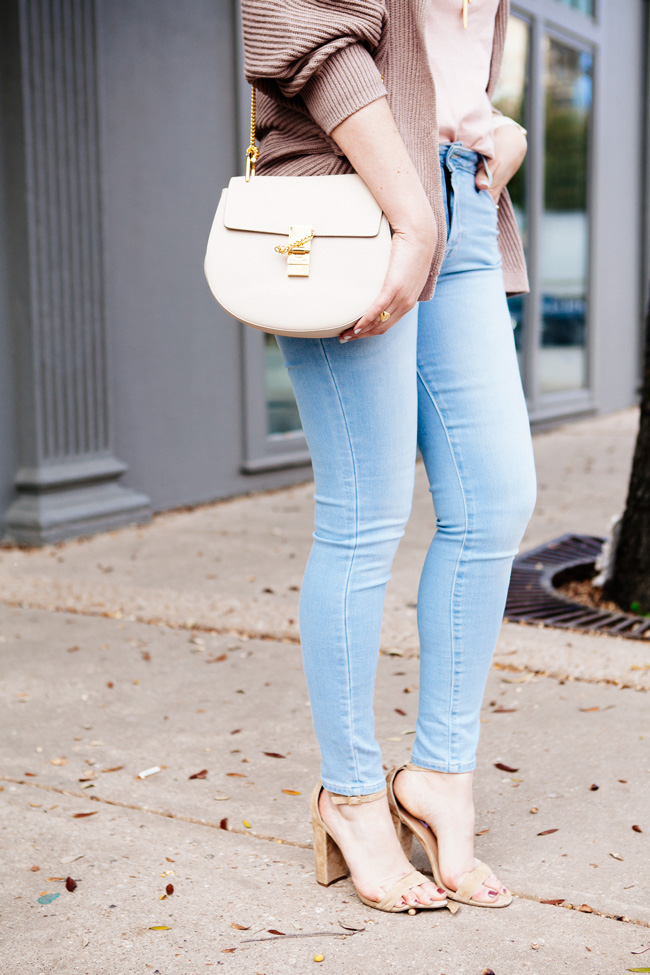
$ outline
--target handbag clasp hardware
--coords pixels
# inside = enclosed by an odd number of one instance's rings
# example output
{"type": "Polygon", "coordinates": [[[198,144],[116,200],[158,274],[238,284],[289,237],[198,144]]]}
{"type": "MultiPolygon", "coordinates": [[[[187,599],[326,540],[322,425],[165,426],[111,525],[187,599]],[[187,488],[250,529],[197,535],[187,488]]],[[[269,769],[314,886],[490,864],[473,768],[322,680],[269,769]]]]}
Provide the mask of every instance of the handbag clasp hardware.
{"type": "Polygon", "coordinates": [[[314,232],[312,228],[306,225],[292,225],[289,230],[289,242],[287,246],[279,245],[275,247],[276,252],[287,255],[287,276],[309,276],[311,242],[314,236],[314,232]]]}

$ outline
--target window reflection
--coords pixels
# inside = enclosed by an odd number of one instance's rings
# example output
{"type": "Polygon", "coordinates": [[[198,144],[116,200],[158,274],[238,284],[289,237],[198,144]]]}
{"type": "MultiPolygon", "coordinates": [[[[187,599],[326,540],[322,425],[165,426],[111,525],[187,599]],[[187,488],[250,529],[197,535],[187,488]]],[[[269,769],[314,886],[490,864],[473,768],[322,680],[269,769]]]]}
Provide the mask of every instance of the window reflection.
{"type": "Polygon", "coordinates": [[[269,435],[293,432],[302,429],[297,407],[288,374],[278,345],[274,334],[264,333],[264,366],[267,408],[267,431],[269,435]]]}
{"type": "Polygon", "coordinates": [[[545,170],[544,207],[541,231],[542,325],[539,376],[540,392],[547,393],[583,388],[587,382],[586,329],[587,325],[587,280],[589,249],[589,218],[587,200],[593,57],[589,52],[580,51],[547,37],[545,43],[545,170]]]}
{"type": "Polygon", "coordinates": [[[594,15],[594,0],[557,0],[565,6],[578,10],[592,18],[594,15]]]}
{"type": "MultiPolygon", "coordinates": [[[[519,17],[513,15],[509,19],[504,51],[504,57],[498,86],[493,99],[493,105],[501,112],[527,128],[528,124],[527,112],[528,102],[530,31],[529,24],[519,17]]],[[[524,246],[527,250],[527,162],[525,161],[508,185],[524,246]]],[[[524,296],[518,296],[509,299],[510,314],[515,325],[515,341],[520,368],[523,368],[525,301],[524,296]]]]}

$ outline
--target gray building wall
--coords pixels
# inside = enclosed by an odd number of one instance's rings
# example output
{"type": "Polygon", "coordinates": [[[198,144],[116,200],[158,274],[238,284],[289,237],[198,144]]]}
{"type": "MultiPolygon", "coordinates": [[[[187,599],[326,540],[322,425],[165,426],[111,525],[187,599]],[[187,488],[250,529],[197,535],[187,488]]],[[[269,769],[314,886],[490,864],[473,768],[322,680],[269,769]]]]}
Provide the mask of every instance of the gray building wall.
{"type": "MultiPolygon", "coordinates": [[[[0,502],[10,537],[38,543],[147,517],[149,512],[284,484],[310,476],[300,435],[272,440],[266,433],[262,335],[233,322],[215,303],[203,278],[203,257],[211,220],[222,186],[241,168],[247,137],[237,0],[196,0],[182,5],[173,0],[2,0],[0,22],[0,502]],[[85,388],[107,432],[94,443],[53,456],[34,447],[37,433],[53,421],[46,408],[39,411],[41,371],[63,401],[70,389],[85,388]],[[75,219],[53,220],[55,232],[32,217],[39,198],[39,173],[59,181],[78,175],[97,187],[97,201],[75,219]],[[79,290],[55,256],[59,238],[62,255],[82,253],[88,235],[100,263],[101,281],[85,296],[96,312],[65,310],[79,290]],[[57,98],[70,88],[80,114],[70,126],[35,125],[25,106],[26,91],[36,103],[50,83],[57,98]],[[97,390],[76,346],[91,329],[100,359],[97,390]],[[33,302],[34,282],[45,281],[63,303],[50,322],[48,308],[33,302]],[[60,34],[73,53],[57,65],[46,57],[47,42],[60,34]],[[52,334],[68,336],[52,362],[52,334]],[[83,45],[77,35],[82,15],[90,33],[83,45]],[[49,233],[52,239],[42,255],[33,245],[49,233]],[[23,157],[29,144],[37,161],[31,171],[23,157]],[[96,158],[87,136],[96,124],[96,158]],[[29,81],[31,58],[41,82],[29,81]],[[90,112],[91,129],[84,131],[84,111],[90,112]]],[[[593,196],[591,394],[578,406],[602,413],[634,402],[638,370],[645,267],[643,212],[644,65],[646,0],[600,0],[600,21],[588,28],[596,58],[593,196]]],[[[512,9],[568,36],[585,24],[580,15],[553,0],[520,0],[512,9]]],[[[543,422],[572,410],[535,403],[534,419],[543,422]]],[[[54,417],[61,428],[81,421],[73,408],[54,417]]],[[[45,214],[64,209],[47,193],[40,202],[45,214]]]]}

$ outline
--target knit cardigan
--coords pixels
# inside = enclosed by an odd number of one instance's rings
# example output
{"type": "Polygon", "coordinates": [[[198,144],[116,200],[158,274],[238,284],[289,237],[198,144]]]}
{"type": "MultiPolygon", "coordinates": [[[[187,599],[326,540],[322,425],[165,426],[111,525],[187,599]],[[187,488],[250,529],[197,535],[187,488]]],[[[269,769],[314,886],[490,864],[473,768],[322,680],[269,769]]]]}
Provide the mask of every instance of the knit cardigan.
{"type": "MultiPolygon", "coordinates": [[[[343,174],[354,170],[329,133],[351,114],[386,95],[397,126],[424,187],[437,221],[438,238],[430,273],[419,300],[431,298],[446,248],[446,226],[438,152],[435,86],[427,54],[425,29],[430,0],[242,0],[242,9],[246,79],[259,90],[257,110],[260,157],[256,171],[270,175],[300,175],[343,174]]],[[[506,291],[511,294],[527,292],[528,284],[523,250],[510,197],[505,189],[499,199],[498,236],[506,291]]],[[[493,96],[501,67],[510,0],[499,0],[487,94],[493,96]]]]}

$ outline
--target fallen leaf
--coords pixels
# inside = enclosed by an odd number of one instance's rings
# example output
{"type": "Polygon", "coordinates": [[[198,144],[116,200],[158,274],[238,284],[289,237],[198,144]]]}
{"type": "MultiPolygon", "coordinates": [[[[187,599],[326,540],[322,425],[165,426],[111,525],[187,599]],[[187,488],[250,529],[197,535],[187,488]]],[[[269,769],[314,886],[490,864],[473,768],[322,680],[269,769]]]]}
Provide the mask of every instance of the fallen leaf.
{"type": "Polygon", "coordinates": [[[642,828],[638,825],[637,826],[636,824],[632,826],[632,830],[639,833],[643,832],[642,828]]]}
{"type": "Polygon", "coordinates": [[[274,935],[284,936],[286,934],[276,929],[268,929],[268,933],[274,935]]]}
{"type": "Polygon", "coordinates": [[[189,776],[189,780],[196,779],[204,779],[207,777],[208,771],[207,769],[202,769],[202,770],[189,776]]]}
{"type": "Polygon", "coordinates": [[[557,906],[565,902],[565,898],[556,898],[554,899],[544,899],[539,902],[543,904],[553,905],[557,906]]]}
{"type": "Polygon", "coordinates": [[[220,822],[220,829],[224,830],[228,830],[228,821],[227,816],[226,818],[222,818],[220,822]]]}
{"type": "Polygon", "coordinates": [[[245,774],[241,773],[227,773],[225,774],[229,777],[247,777],[245,774]]]}
{"type": "Polygon", "coordinates": [[[355,926],[350,925],[344,922],[339,920],[339,925],[343,928],[350,931],[359,932],[366,930],[365,926],[361,927],[355,926]]]}
{"type": "Polygon", "coordinates": [[[95,810],[97,811],[89,812],[85,812],[77,813],[73,814],[73,818],[84,818],[92,816],[97,814],[99,810],[95,810]]]}
{"type": "Polygon", "coordinates": [[[590,791],[598,791],[600,787],[596,784],[591,784],[590,787],[590,791]]]}
{"type": "Polygon", "coordinates": [[[174,860],[168,857],[165,857],[165,859],[166,861],[171,863],[175,862],[174,860]]]}
{"type": "Polygon", "coordinates": [[[284,789],[280,790],[285,794],[290,795],[301,795],[301,792],[297,790],[284,789]]]}
{"type": "Polygon", "coordinates": [[[40,896],[37,899],[38,903],[43,904],[50,904],[56,899],[61,896],[59,892],[42,892],[40,896]]]}
{"type": "Polygon", "coordinates": [[[56,882],[63,881],[67,878],[55,876],[57,877],[48,877],[46,878],[48,882],[56,882]]]}
{"type": "Polygon", "coordinates": [[[640,948],[636,949],[631,949],[631,953],[634,954],[639,954],[644,953],[648,951],[650,951],[650,945],[644,946],[646,945],[642,945],[640,948]]]}
{"type": "Polygon", "coordinates": [[[84,857],[84,854],[80,854],[76,855],[65,856],[58,861],[63,864],[67,864],[68,863],[73,862],[84,857]]]}
{"type": "Polygon", "coordinates": [[[610,856],[615,859],[621,861],[623,861],[623,857],[616,853],[610,852],[610,856]]]}
{"type": "Polygon", "coordinates": [[[269,757],[271,757],[281,759],[285,758],[287,757],[279,753],[273,752],[266,752],[266,751],[262,753],[269,757]]]}
{"type": "Polygon", "coordinates": [[[593,913],[593,908],[586,904],[582,904],[580,908],[578,909],[582,912],[587,913],[593,913]]]}
{"type": "Polygon", "coordinates": [[[240,728],[236,729],[235,729],[229,733],[232,735],[234,735],[239,733],[243,730],[240,728]]]}
{"type": "Polygon", "coordinates": [[[151,660],[151,655],[149,651],[145,650],[141,652],[141,656],[142,660],[146,662],[150,662],[151,660]]]}
{"type": "Polygon", "coordinates": [[[166,885],[166,893],[169,897],[170,896],[174,893],[174,888],[173,884],[170,883],[166,885]]]}
{"type": "Polygon", "coordinates": [[[27,777],[36,777],[37,775],[37,773],[26,772],[22,773],[27,777]]]}
{"type": "Polygon", "coordinates": [[[68,876],[65,881],[66,891],[72,892],[76,889],[77,883],[72,877],[68,876]]]}
{"type": "Polygon", "coordinates": [[[40,869],[40,867],[36,865],[34,865],[29,869],[33,872],[38,872],[40,869]]]}
{"type": "Polygon", "coordinates": [[[238,949],[236,948],[229,948],[227,949],[222,949],[222,953],[232,953],[236,951],[238,949]]]}
{"type": "Polygon", "coordinates": [[[503,763],[499,762],[498,763],[494,763],[494,767],[500,770],[511,773],[515,773],[519,771],[519,768],[511,767],[503,763]]]}
{"type": "Polygon", "coordinates": [[[537,814],[539,810],[538,807],[533,806],[529,810],[531,814],[537,814]]]}
{"type": "Polygon", "coordinates": [[[632,968],[628,969],[628,971],[638,973],[650,973],[650,967],[645,967],[643,968],[632,968]]]}
{"type": "Polygon", "coordinates": [[[314,956],[314,962],[320,962],[324,961],[324,955],[320,954],[318,954],[314,956]]]}
{"type": "Polygon", "coordinates": [[[508,708],[498,707],[493,709],[492,713],[514,713],[520,709],[514,708],[508,708]]]}
{"type": "Polygon", "coordinates": [[[227,653],[223,653],[217,657],[206,659],[205,663],[221,662],[225,661],[227,658],[227,653]]]}
{"type": "Polygon", "coordinates": [[[30,807],[37,808],[41,808],[42,806],[43,805],[39,803],[35,803],[30,801],[29,803],[30,807]]]}
{"type": "Polygon", "coordinates": [[[160,930],[170,930],[170,927],[165,925],[157,925],[153,926],[150,926],[149,930],[159,931],[160,930]]]}
{"type": "Polygon", "coordinates": [[[542,831],[537,834],[538,836],[542,836],[549,835],[558,831],[558,828],[554,828],[542,831]]]}
{"type": "Polygon", "coordinates": [[[396,708],[394,709],[396,713],[402,716],[406,716],[406,712],[400,708],[396,708]]]}
{"type": "Polygon", "coordinates": [[[125,767],[122,765],[118,766],[108,768],[99,770],[103,773],[109,773],[117,771],[122,769],[125,767]]]}
{"type": "Polygon", "coordinates": [[[242,821],[244,826],[249,829],[251,828],[251,824],[249,821],[245,820],[242,821]]]}
{"type": "Polygon", "coordinates": [[[240,924],[233,922],[231,922],[231,927],[237,930],[249,930],[251,926],[244,926],[240,924]]]}
{"type": "Polygon", "coordinates": [[[481,836],[486,834],[489,832],[489,828],[486,828],[482,830],[475,833],[475,836],[481,836]]]}
{"type": "Polygon", "coordinates": [[[584,712],[592,712],[599,711],[601,707],[597,706],[592,706],[594,707],[579,708],[579,711],[584,712]]]}

